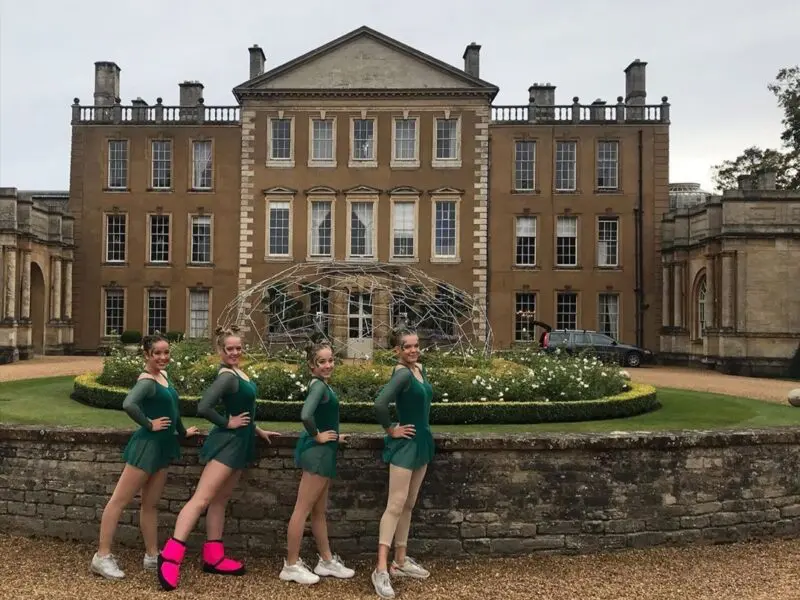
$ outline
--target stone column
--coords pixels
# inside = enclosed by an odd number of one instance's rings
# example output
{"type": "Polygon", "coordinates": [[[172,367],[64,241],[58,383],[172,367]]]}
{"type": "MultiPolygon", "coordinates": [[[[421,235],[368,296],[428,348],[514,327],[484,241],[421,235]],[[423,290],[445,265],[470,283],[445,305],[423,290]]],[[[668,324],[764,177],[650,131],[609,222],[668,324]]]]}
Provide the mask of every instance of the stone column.
{"type": "Polygon", "coordinates": [[[55,257],[51,259],[51,295],[51,310],[50,312],[52,320],[60,320],[61,316],[61,287],[62,283],[61,270],[61,261],[60,257],[55,257]]]}
{"type": "Polygon", "coordinates": [[[662,265],[662,327],[668,327],[671,325],[670,300],[670,291],[671,269],[669,265],[662,265]]]}
{"type": "Polygon", "coordinates": [[[71,320],[72,314],[72,287],[73,283],[72,279],[73,261],[69,260],[64,262],[64,305],[63,318],[66,320],[71,320]]]}
{"type": "Polygon", "coordinates": [[[683,296],[683,264],[674,264],[673,293],[673,304],[674,308],[673,325],[676,327],[681,327],[684,325],[683,316],[683,307],[684,303],[683,296]]]}
{"type": "Polygon", "coordinates": [[[726,254],[722,256],[721,281],[721,287],[720,291],[721,301],[721,312],[720,327],[725,328],[735,328],[735,309],[737,293],[736,287],[735,258],[733,254],[726,254]]]}
{"type": "Polygon", "coordinates": [[[4,276],[5,278],[5,312],[3,316],[5,320],[14,320],[16,316],[17,275],[17,247],[7,246],[3,248],[6,268],[4,276]]]}
{"type": "Polygon", "coordinates": [[[709,254],[706,258],[706,291],[705,314],[705,323],[707,328],[716,328],[716,313],[715,308],[717,304],[716,275],[716,267],[717,257],[709,254]]]}
{"type": "Polygon", "coordinates": [[[31,252],[28,250],[22,250],[22,282],[20,316],[21,319],[30,319],[31,281],[31,252]]]}

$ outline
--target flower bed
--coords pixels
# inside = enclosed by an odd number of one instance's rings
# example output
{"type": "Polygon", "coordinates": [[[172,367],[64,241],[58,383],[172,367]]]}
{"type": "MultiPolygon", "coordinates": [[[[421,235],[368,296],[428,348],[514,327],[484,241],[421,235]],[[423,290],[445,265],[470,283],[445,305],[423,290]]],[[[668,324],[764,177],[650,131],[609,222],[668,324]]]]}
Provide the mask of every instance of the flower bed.
{"type": "MultiPolygon", "coordinates": [[[[658,408],[658,402],[653,388],[628,384],[624,372],[589,358],[521,352],[496,353],[493,357],[452,355],[442,352],[426,352],[423,358],[428,377],[434,388],[434,403],[431,413],[432,422],[444,424],[482,423],[525,423],[586,420],[629,416],[658,408]]],[[[258,386],[258,419],[297,421],[310,374],[299,354],[285,351],[280,357],[251,354],[241,367],[258,386]]],[[[391,375],[392,357],[385,351],[377,354],[371,362],[338,365],[330,382],[340,396],[343,422],[374,422],[374,400],[391,375]]],[[[76,379],[74,398],[91,405],[119,409],[128,390],[134,383],[143,366],[141,356],[115,352],[105,360],[103,372],[99,376],[85,375],[76,379]]],[[[195,343],[182,342],[173,345],[173,359],[168,370],[182,398],[182,415],[194,416],[197,398],[215,376],[219,361],[206,347],[195,343]]]]}

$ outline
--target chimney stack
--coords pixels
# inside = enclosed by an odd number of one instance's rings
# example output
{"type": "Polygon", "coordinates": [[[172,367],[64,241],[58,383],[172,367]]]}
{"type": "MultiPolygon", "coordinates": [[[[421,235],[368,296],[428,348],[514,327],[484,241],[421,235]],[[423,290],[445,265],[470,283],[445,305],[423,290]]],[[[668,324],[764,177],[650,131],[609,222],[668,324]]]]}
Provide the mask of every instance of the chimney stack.
{"type": "Polygon", "coordinates": [[[753,190],[755,186],[755,182],[753,177],[749,175],[741,175],[737,177],[737,181],[739,190],[753,190]]]}
{"type": "Polygon", "coordinates": [[[758,174],[758,189],[763,190],[776,190],[776,185],[777,173],[773,171],[764,171],[758,174]]]}
{"type": "Polygon", "coordinates": [[[120,75],[121,69],[116,63],[107,61],[95,62],[95,79],[94,102],[94,106],[113,106],[116,100],[120,95],[120,75]]]}
{"type": "Polygon", "coordinates": [[[481,46],[473,41],[466,48],[462,57],[464,60],[464,71],[469,75],[475,78],[480,78],[480,54],[481,46]]]}
{"type": "Polygon", "coordinates": [[[250,62],[250,79],[260,76],[264,73],[266,57],[262,49],[255,43],[253,46],[249,48],[250,62]]]}
{"type": "Polygon", "coordinates": [[[646,103],[646,63],[637,58],[625,69],[626,85],[625,103],[628,108],[628,118],[635,120],[640,120],[644,119],[644,106],[646,103]]]}
{"type": "Polygon", "coordinates": [[[179,103],[181,107],[196,107],[202,96],[204,85],[198,81],[185,81],[179,84],[180,92],[179,99],[180,97],[179,103]]]}
{"type": "Polygon", "coordinates": [[[535,83],[529,87],[529,122],[553,121],[555,113],[554,107],[555,103],[555,94],[556,86],[551,85],[548,81],[548,83],[535,83]]]}

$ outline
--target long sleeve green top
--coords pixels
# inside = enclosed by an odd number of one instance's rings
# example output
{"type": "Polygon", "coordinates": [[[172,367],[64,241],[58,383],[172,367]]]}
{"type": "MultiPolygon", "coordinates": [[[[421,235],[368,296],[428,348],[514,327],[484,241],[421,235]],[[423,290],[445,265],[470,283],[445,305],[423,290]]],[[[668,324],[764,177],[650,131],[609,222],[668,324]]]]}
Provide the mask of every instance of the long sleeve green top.
{"type": "Polygon", "coordinates": [[[325,384],[316,379],[311,382],[309,392],[304,402],[301,412],[301,420],[305,429],[311,437],[316,437],[318,430],[315,420],[315,413],[320,404],[324,401],[327,389],[325,384]]]}
{"type": "Polygon", "coordinates": [[[390,380],[383,388],[375,401],[376,414],[378,422],[384,429],[388,429],[392,424],[391,419],[390,404],[397,401],[397,397],[407,388],[413,375],[408,368],[403,368],[395,371],[390,380]]]}
{"type": "MultiPolygon", "coordinates": [[[[148,430],[152,430],[152,423],[145,411],[145,403],[152,398],[158,393],[158,384],[153,378],[145,377],[138,380],[137,382],[127,395],[123,403],[122,407],[126,414],[140,426],[148,430]]],[[[185,437],[186,430],[179,415],[173,424],[180,436],[185,437]]]]}
{"type": "Polygon", "coordinates": [[[238,391],[239,385],[238,378],[233,374],[229,372],[223,372],[218,375],[214,381],[206,390],[203,394],[199,402],[197,410],[197,415],[206,419],[221,428],[227,428],[228,422],[228,417],[218,412],[216,408],[224,396],[234,394],[238,391]]]}

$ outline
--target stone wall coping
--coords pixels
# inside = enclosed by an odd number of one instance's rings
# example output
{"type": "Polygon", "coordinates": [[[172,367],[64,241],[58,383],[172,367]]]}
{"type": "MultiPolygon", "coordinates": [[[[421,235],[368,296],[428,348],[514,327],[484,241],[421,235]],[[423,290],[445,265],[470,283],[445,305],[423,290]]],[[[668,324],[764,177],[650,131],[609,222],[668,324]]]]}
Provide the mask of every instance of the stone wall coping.
{"type": "MultiPolygon", "coordinates": [[[[450,452],[475,450],[484,451],[549,451],[646,449],[661,450],[766,445],[800,445],[800,427],[788,426],[767,428],[711,430],[636,431],[624,432],[590,433],[461,434],[434,433],[439,451],[450,452]]],[[[125,445],[133,430],[60,427],[47,427],[28,425],[0,425],[0,441],[125,445]]],[[[377,433],[353,433],[342,447],[353,449],[379,449],[383,447],[383,435],[377,433]]],[[[280,448],[294,447],[299,434],[297,430],[273,439],[271,447],[280,448]]],[[[199,446],[205,438],[204,434],[181,442],[185,446],[199,446]]]]}

